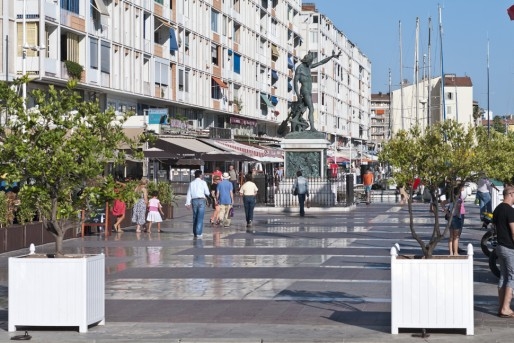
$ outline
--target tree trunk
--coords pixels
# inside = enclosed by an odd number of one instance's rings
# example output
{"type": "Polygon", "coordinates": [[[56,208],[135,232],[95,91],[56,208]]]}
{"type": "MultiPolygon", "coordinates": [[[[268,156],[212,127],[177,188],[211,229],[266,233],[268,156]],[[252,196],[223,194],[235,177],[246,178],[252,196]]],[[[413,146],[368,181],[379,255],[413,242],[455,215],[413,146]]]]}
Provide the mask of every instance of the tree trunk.
{"type": "Polygon", "coordinates": [[[62,235],[55,235],[55,252],[57,256],[62,256],[63,254],[63,246],[64,234],[60,234],[62,235]]]}

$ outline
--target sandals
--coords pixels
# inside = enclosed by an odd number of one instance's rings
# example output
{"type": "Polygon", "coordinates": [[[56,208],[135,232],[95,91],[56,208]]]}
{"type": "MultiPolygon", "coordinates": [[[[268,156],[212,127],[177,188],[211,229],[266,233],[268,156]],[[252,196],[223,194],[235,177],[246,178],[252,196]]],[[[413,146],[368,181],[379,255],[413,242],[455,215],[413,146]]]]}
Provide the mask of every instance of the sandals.
{"type": "Polygon", "coordinates": [[[514,318],[514,312],[513,312],[509,314],[504,314],[498,313],[498,316],[501,318],[514,318]]]}

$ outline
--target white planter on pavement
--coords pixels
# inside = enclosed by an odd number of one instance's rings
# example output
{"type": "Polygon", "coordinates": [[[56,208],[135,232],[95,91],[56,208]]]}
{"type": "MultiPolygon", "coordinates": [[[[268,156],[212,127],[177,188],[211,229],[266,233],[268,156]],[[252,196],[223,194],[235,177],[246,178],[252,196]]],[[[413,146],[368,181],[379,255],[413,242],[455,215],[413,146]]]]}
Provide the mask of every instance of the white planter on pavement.
{"type": "Polygon", "coordinates": [[[448,328],[455,329],[465,329],[467,335],[474,335],[473,279],[473,247],[469,243],[467,249],[467,255],[459,256],[435,256],[431,259],[416,259],[398,256],[400,248],[397,243],[391,250],[391,334],[398,334],[399,328],[442,329],[448,328]]]}
{"type": "Polygon", "coordinates": [[[105,322],[105,257],[103,253],[99,255],[89,255],[73,256],[69,258],[39,258],[28,255],[9,258],[8,280],[9,290],[9,303],[8,310],[9,314],[8,331],[16,331],[16,326],[41,326],[56,327],[73,326],[78,327],[81,333],[87,332],[89,325],[98,323],[102,326],[105,322]]]}

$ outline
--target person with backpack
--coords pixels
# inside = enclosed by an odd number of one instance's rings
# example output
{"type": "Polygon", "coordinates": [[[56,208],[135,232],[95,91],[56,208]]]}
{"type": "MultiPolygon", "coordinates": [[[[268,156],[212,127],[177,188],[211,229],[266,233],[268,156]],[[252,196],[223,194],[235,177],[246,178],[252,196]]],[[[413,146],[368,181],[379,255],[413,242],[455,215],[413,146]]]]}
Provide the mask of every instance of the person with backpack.
{"type": "Polygon", "coordinates": [[[298,196],[298,200],[300,208],[300,216],[303,217],[305,216],[305,212],[304,208],[306,199],[307,198],[309,197],[308,182],[308,180],[303,176],[302,171],[297,171],[296,176],[297,174],[297,177],[293,185],[293,194],[298,196]]]}

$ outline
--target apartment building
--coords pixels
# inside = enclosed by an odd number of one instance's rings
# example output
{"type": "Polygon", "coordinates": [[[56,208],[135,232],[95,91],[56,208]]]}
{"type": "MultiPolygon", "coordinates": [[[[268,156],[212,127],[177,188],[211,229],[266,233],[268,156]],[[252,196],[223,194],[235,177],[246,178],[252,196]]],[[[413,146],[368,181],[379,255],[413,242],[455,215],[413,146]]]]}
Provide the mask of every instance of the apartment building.
{"type": "Polygon", "coordinates": [[[300,47],[301,56],[309,52],[317,56],[315,60],[320,60],[335,53],[341,52],[340,57],[312,70],[313,82],[313,100],[316,112],[315,117],[316,124],[319,130],[327,133],[327,138],[338,145],[365,144],[369,139],[371,88],[371,62],[347,36],[335,26],[327,16],[318,12],[314,3],[304,3],[299,18],[301,30],[301,36],[305,38],[305,42],[300,47]]]}
{"type": "Polygon", "coordinates": [[[374,151],[380,151],[382,144],[386,142],[390,137],[391,133],[391,128],[390,124],[391,120],[390,101],[390,93],[378,93],[371,95],[371,106],[370,129],[370,138],[368,142],[368,147],[374,151]]]}
{"type": "Polygon", "coordinates": [[[443,79],[441,76],[430,79],[424,79],[416,84],[405,84],[398,89],[392,92],[391,101],[391,106],[392,110],[391,114],[392,122],[391,124],[393,133],[397,132],[401,129],[407,130],[418,123],[423,129],[434,123],[448,119],[452,119],[465,125],[476,125],[473,116],[473,85],[470,77],[466,76],[457,76],[453,74],[446,74],[443,79]]]}
{"type": "Polygon", "coordinates": [[[31,107],[30,90],[51,84],[62,86],[67,82],[72,67],[79,67],[80,89],[86,99],[99,99],[103,108],[111,106],[120,113],[131,111],[137,114],[130,122],[136,127],[155,120],[144,115],[169,115],[171,125],[186,125],[193,130],[204,130],[212,127],[231,130],[231,136],[275,136],[278,125],[287,117],[288,103],[296,99],[292,83],[295,65],[309,50],[322,58],[340,50],[341,57],[313,71],[317,129],[328,133],[327,138],[334,140],[336,136],[364,140],[368,139],[370,105],[371,63],[348,38],[311,4],[302,4],[300,0],[1,0],[0,27],[2,33],[0,78],[10,81],[27,72],[31,80],[28,86],[28,106],[31,107]]]}

